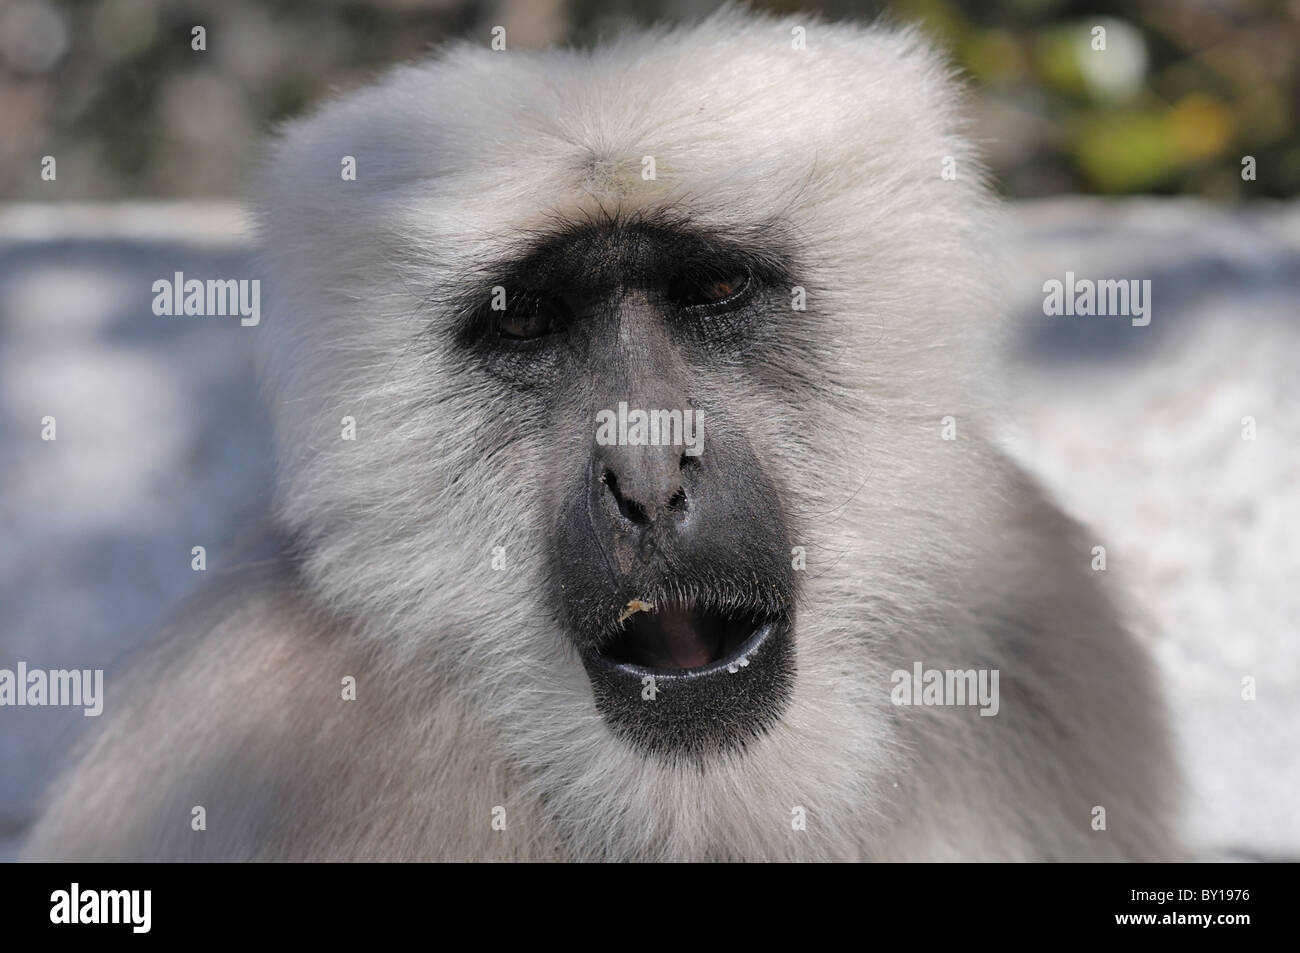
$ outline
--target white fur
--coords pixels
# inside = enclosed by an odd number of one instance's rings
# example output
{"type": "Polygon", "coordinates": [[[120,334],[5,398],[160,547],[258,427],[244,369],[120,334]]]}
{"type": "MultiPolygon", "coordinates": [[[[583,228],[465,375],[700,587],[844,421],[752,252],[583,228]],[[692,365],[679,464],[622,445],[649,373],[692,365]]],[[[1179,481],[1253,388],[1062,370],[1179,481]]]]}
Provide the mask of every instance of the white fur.
{"type": "Polygon", "coordinates": [[[913,31],[762,18],[729,9],[695,26],[637,34],[593,52],[498,53],[463,44],[339,100],[288,129],[269,157],[261,207],[271,302],[267,383],[280,454],[277,520],[303,544],[302,583],[260,570],[213,624],[201,626],[146,684],[159,687],[97,741],[33,840],[33,855],[669,859],[1143,859],[1175,852],[1168,838],[1171,776],[1156,696],[1144,661],[1089,567],[1089,544],[998,451],[985,378],[1001,315],[987,233],[988,199],[959,115],[960,94],[942,60],[913,31]],[[768,391],[736,372],[726,386],[760,461],[791,506],[795,543],[809,550],[796,631],[797,677],[788,713],[759,741],[700,770],[649,759],[617,739],[598,717],[587,678],[566,635],[549,624],[543,564],[549,520],[535,477],[560,434],[438,344],[448,318],[436,305],[448,288],[553,223],[666,210],[736,236],[775,220],[794,230],[807,266],[809,341],[835,344],[831,367],[794,352],[769,359],[809,369],[816,401],[768,391]],[[889,674],[916,661],[938,668],[999,668],[1002,712],[894,707],[889,674]],[[225,807],[223,825],[198,836],[185,826],[190,802],[225,807]],[[358,675],[359,701],[337,699],[342,675],[358,675]],[[491,547],[505,545],[509,573],[490,572],[491,547]],[[75,819],[77,797],[102,814],[95,824],[75,819]],[[338,439],[343,415],[356,417],[358,440],[338,439]],[[1092,806],[1107,807],[1108,830],[1091,830],[1092,806]],[[357,181],[340,178],[342,156],[357,157],[357,181]],[[958,440],[939,439],[943,416],[956,417],[958,440]],[[507,831],[490,829],[494,805],[507,807],[507,831]],[[807,28],[807,50],[792,49],[793,26],[807,28]],[[792,808],[806,808],[807,830],[792,830],[792,808]],[[655,157],[657,180],[640,177],[645,155],[655,157]],[[956,180],[940,176],[945,156],[956,160],[956,180]],[[218,686],[196,698],[183,687],[218,686]]]}

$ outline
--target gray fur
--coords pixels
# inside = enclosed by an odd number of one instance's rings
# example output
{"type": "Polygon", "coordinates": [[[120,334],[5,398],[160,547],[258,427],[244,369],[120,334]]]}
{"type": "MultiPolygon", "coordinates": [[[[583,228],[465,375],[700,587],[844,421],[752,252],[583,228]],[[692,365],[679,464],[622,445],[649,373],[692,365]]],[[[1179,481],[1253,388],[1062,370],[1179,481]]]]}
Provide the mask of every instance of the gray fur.
{"type": "Polygon", "coordinates": [[[634,35],[595,52],[499,53],[462,45],[340,100],[289,128],[273,149],[259,201],[272,297],[265,376],[281,454],[275,514],[263,549],[181,617],[127,682],[110,685],[108,712],[52,796],[26,852],[33,859],[1153,859],[1173,855],[1174,774],[1152,671],[1090,560],[1091,543],[997,447],[997,409],[984,387],[1002,316],[987,242],[989,203],[959,117],[960,96],[945,66],[912,31],[760,18],[729,10],[693,27],[634,35]],[[469,369],[448,340],[455,295],[559,224],[665,214],[754,242],[775,227],[797,239],[809,310],[785,315],[787,343],[752,375],[722,369],[700,384],[748,424],[748,441],[788,508],[793,542],[808,549],[794,639],[798,673],[781,718],[751,744],[690,766],[646,755],[602,722],[582,662],[547,605],[548,455],[587,422],[547,419],[527,401],[469,369]],[[920,661],[933,668],[995,667],[1002,673],[1000,713],[891,705],[889,673],[920,661]],[[358,181],[340,181],[341,156],[357,156],[358,181]],[[507,547],[508,573],[490,571],[491,547],[507,547]],[[356,417],[358,440],[339,440],[342,416],[356,417]],[[207,831],[190,830],[192,806],[207,808],[207,831]],[[807,27],[808,49],[791,49],[791,26],[807,27]],[[939,439],[945,415],[956,417],[958,440],[939,439]],[[341,679],[356,677],[358,700],[341,700],[341,679]],[[642,156],[656,156],[657,179],[640,178],[642,156]],[[1092,807],[1106,807],[1107,830],[1092,830],[1092,807]],[[495,806],[505,807],[506,830],[492,829],[495,806]],[[794,807],[806,809],[806,830],[791,825],[794,807]],[[958,178],[939,175],[951,155],[958,178]]]}

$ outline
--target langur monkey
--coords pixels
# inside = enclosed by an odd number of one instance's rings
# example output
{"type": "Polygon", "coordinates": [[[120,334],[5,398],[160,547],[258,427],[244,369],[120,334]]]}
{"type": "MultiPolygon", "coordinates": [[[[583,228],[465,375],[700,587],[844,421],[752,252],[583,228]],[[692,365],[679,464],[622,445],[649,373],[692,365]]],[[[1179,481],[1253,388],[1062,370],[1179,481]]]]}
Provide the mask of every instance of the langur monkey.
{"type": "Polygon", "coordinates": [[[31,858],[301,860],[1146,860],[1174,855],[1175,775],[1153,671],[1091,558],[1096,539],[1062,513],[1004,451],[990,382],[1005,311],[996,288],[989,197],[961,117],[961,91],[946,63],[913,30],[762,17],[731,8],[693,25],[636,33],[597,49],[518,53],[463,43],[340,99],[288,127],[271,146],[255,201],[270,310],[257,333],[279,461],[266,528],[109,692],[107,710],[52,791],[25,853],[31,858]]]}

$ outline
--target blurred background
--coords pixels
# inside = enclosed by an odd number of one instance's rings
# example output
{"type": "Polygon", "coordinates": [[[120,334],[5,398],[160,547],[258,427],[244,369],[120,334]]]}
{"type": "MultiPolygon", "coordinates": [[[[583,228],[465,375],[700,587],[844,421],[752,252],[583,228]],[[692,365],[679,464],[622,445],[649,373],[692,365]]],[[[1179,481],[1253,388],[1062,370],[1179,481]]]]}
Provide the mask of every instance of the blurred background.
{"type": "MultiPolygon", "coordinates": [[[[718,5],[704,0],[372,0],[358,3],[342,0],[5,0],[0,5],[0,109],[6,128],[0,147],[0,193],[27,198],[49,197],[32,171],[43,154],[59,155],[62,199],[238,195],[261,132],[333,91],[362,84],[387,65],[418,56],[451,35],[487,38],[491,25],[506,25],[511,48],[540,47],[556,42],[589,43],[626,25],[693,16],[718,5]],[[190,49],[195,24],[207,30],[207,52],[190,49]]],[[[981,89],[979,124],[989,160],[1006,195],[1025,198],[1062,192],[1192,194],[1222,199],[1291,195],[1300,183],[1300,0],[1133,0],[1089,3],[1067,0],[840,2],[754,4],[776,12],[817,11],[830,17],[883,15],[920,24],[948,49],[981,89]],[[1240,160],[1247,153],[1257,158],[1257,180],[1242,182],[1240,160]],[[1106,27],[1106,57],[1091,48],[1092,29],[1106,27]]]]}
{"type": "MultiPolygon", "coordinates": [[[[1009,445],[1108,549],[1108,571],[1131,596],[1143,636],[1159,666],[1189,784],[1184,834],[1205,858],[1300,857],[1300,372],[1300,136],[1300,0],[1134,0],[1126,2],[900,0],[894,3],[757,3],[761,9],[916,22],[949,50],[975,88],[973,127],[1008,206],[1003,240],[1016,330],[998,369],[1012,399],[1009,445]],[[1081,277],[1151,279],[1155,309],[1148,328],[1113,319],[1053,319],[1043,316],[1043,282],[1071,270],[1081,277]],[[1095,27],[1105,27],[1105,55],[1092,48],[1095,27]],[[1242,699],[1243,678],[1255,681],[1255,700],[1242,699]]],[[[250,274],[252,248],[239,200],[263,135],[277,122],[455,36],[487,43],[492,25],[505,25],[510,48],[592,42],[631,23],[692,17],[716,6],[700,0],[371,0],[209,0],[0,0],[0,666],[107,668],[111,674],[205,578],[190,569],[191,546],[206,545],[209,573],[220,571],[229,534],[264,500],[271,473],[269,437],[251,366],[255,335],[232,321],[170,321],[151,314],[152,281],[177,271],[199,278],[250,274]],[[58,441],[39,439],[44,416],[58,418],[58,441]],[[192,49],[193,27],[205,27],[206,50],[192,49]],[[57,177],[42,178],[44,156],[57,158],[57,177]]],[[[0,708],[0,860],[14,857],[58,760],[86,722],[76,710],[0,708]]]]}

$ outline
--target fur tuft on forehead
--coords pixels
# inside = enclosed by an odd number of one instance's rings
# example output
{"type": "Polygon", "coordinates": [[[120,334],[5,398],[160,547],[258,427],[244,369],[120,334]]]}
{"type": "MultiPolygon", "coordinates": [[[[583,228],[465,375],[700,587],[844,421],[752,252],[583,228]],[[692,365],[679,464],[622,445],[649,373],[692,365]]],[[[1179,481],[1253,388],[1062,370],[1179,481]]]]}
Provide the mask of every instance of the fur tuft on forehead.
{"type": "Polygon", "coordinates": [[[479,44],[452,44],[428,62],[397,68],[376,86],[346,95],[287,129],[266,166],[272,195],[310,214],[340,208],[376,213],[384,198],[418,185],[433,200],[409,205],[412,223],[441,206],[462,209],[458,222],[426,221],[433,233],[529,228],[558,213],[570,217],[607,210],[683,207],[718,224],[770,218],[825,201],[837,202],[839,217],[885,199],[885,204],[922,198],[901,185],[935,179],[942,159],[952,157],[961,171],[957,187],[931,188],[928,202],[977,190],[982,181],[957,119],[962,98],[946,63],[911,30],[824,23],[809,17],[774,19],[728,8],[696,24],[631,34],[597,51],[493,51],[479,44]],[[357,180],[340,190],[339,162],[345,154],[357,158],[357,180]]]}

